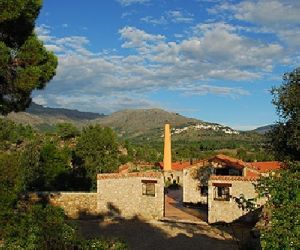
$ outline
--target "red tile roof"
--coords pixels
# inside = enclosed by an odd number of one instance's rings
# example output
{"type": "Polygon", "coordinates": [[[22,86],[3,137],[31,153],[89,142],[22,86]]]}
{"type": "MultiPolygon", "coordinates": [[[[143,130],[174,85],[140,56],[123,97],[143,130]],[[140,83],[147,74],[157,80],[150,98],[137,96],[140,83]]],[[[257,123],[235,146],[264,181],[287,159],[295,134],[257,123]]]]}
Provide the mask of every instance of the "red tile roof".
{"type": "Polygon", "coordinates": [[[254,177],[246,176],[248,177],[242,176],[220,176],[212,175],[211,177],[210,175],[210,180],[217,180],[234,181],[256,181],[260,178],[258,177],[254,177]]]}
{"type": "MultiPolygon", "coordinates": [[[[179,162],[172,162],[172,167],[171,165],[172,170],[177,171],[182,171],[184,169],[195,166],[203,166],[208,162],[205,160],[201,160],[197,161],[192,161],[194,162],[187,161],[181,162],[183,161],[179,162]]],[[[163,168],[163,162],[159,162],[158,165],[162,170],[163,168]]]]}
{"type": "Polygon", "coordinates": [[[282,163],[277,161],[270,161],[268,162],[253,162],[249,163],[251,167],[260,172],[263,173],[280,169],[281,167],[282,169],[282,163]]]}
{"type": "Polygon", "coordinates": [[[145,177],[156,178],[160,178],[163,176],[161,172],[134,172],[130,173],[111,173],[97,174],[97,180],[106,179],[121,179],[131,177],[145,177]]]}
{"type": "Polygon", "coordinates": [[[245,168],[245,167],[249,166],[249,164],[243,161],[226,155],[220,154],[219,154],[209,160],[212,162],[215,161],[219,161],[224,162],[224,163],[236,168],[241,169],[245,168]]]}
{"type": "Polygon", "coordinates": [[[256,170],[248,168],[247,169],[245,175],[247,177],[259,177],[260,175],[260,173],[256,170]]]}

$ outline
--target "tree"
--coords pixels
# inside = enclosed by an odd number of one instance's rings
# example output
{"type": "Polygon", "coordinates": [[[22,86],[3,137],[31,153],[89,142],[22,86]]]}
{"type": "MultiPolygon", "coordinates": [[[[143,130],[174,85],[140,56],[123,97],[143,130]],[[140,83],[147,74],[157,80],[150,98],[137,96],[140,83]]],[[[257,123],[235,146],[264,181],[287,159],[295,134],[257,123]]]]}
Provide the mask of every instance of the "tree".
{"type": "Polygon", "coordinates": [[[274,151],[276,157],[284,162],[284,168],[277,173],[261,179],[258,188],[261,194],[267,194],[269,198],[265,207],[266,211],[268,211],[270,222],[265,229],[261,232],[261,241],[263,249],[300,249],[300,206],[300,181],[300,112],[300,67],[293,71],[285,74],[283,78],[284,82],[281,86],[272,90],[274,97],[273,102],[276,106],[278,114],[281,119],[268,135],[270,139],[269,144],[270,148],[274,151]]]}
{"type": "Polygon", "coordinates": [[[115,134],[112,129],[98,125],[92,126],[92,125],[83,129],[82,133],[78,140],[76,147],[76,155],[80,157],[83,161],[84,167],[86,168],[88,177],[92,180],[92,188],[96,187],[96,173],[114,172],[117,168],[119,164],[119,154],[117,138],[115,134]]]}
{"type": "Polygon", "coordinates": [[[73,124],[69,123],[60,123],[56,125],[56,130],[58,135],[64,140],[70,139],[75,137],[79,135],[80,133],[80,132],[73,124]]]}
{"type": "Polygon", "coordinates": [[[27,144],[23,151],[20,155],[20,160],[24,173],[26,180],[26,189],[32,191],[46,191],[65,190],[69,188],[68,178],[67,178],[71,171],[70,163],[71,161],[71,152],[67,148],[63,148],[59,147],[58,142],[54,140],[45,139],[41,138],[37,138],[37,139],[27,144]]]}
{"type": "Polygon", "coordinates": [[[280,121],[274,127],[268,135],[270,139],[270,144],[271,148],[275,153],[278,159],[282,160],[286,159],[293,160],[300,160],[300,67],[289,73],[284,74],[283,79],[283,84],[277,88],[273,88],[272,93],[274,97],[273,99],[273,103],[276,107],[277,112],[280,118],[280,121]]]}
{"type": "Polygon", "coordinates": [[[30,104],[31,100],[30,96],[33,89],[41,89],[45,87],[46,83],[54,77],[57,64],[57,58],[52,52],[48,52],[39,40],[34,32],[35,20],[38,16],[42,1],[40,0],[0,0],[0,87],[0,114],[4,115],[12,111],[22,111],[30,104]]]}

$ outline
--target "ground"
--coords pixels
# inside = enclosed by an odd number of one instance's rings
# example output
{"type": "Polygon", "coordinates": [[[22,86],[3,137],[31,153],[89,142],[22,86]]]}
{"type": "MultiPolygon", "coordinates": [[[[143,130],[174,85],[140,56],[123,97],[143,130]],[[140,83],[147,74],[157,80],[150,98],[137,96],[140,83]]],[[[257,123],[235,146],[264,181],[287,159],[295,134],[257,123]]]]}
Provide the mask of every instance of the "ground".
{"type": "Polygon", "coordinates": [[[181,188],[173,190],[171,189],[170,188],[167,192],[165,196],[165,217],[172,220],[179,221],[186,221],[193,222],[199,224],[207,225],[207,206],[203,206],[202,208],[197,208],[187,207],[183,205],[182,200],[182,190],[181,188]]]}
{"type": "Polygon", "coordinates": [[[207,225],[201,225],[178,223],[173,223],[154,221],[144,221],[137,218],[133,218],[128,220],[102,221],[97,220],[83,221],[78,221],[79,228],[84,237],[91,238],[98,236],[117,237],[125,241],[128,245],[130,249],[145,249],[145,250],[149,249],[161,250],[170,249],[174,250],[179,249],[181,250],[186,249],[190,250],[197,249],[212,249],[216,250],[220,249],[239,249],[239,245],[232,235],[233,233],[230,227],[225,227],[220,229],[207,225]]]}
{"type": "Polygon", "coordinates": [[[174,250],[178,249],[182,250],[205,249],[217,250],[254,249],[260,249],[248,245],[245,249],[245,243],[249,245],[249,234],[251,227],[246,225],[208,225],[206,221],[206,214],[205,210],[200,209],[187,208],[182,205],[181,199],[181,190],[169,190],[165,198],[165,217],[163,221],[155,221],[157,220],[146,221],[136,217],[130,219],[120,218],[112,220],[105,220],[105,217],[101,220],[81,220],[77,221],[78,227],[84,237],[91,238],[99,236],[116,237],[126,242],[130,249],[145,250],[149,249],[162,250],[174,250]]]}

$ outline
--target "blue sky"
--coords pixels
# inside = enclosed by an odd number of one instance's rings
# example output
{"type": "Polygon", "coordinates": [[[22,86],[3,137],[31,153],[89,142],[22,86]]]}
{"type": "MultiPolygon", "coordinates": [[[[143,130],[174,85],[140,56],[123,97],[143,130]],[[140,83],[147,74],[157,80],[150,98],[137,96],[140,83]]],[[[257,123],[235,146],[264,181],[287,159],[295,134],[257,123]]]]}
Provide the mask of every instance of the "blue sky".
{"type": "Polygon", "coordinates": [[[255,0],[233,1],[205,0],[82,0],[72,1],[44,0],[44,4],[36,24],[36,32],[47,48],[58,56],[59,63],[57,74],[44,90],[33,92],[33,100],[37,103],[50,107],[62,107],[108,114],[119,110],[131,108],[160,108],[203,120],[228,125],[237,129],[250,129],[275,122],[277,117],[274,107],[271,103],[272,97],[269,91],[272,87],[280,85],[283,73],[290,71],[299,66],[300,62],[300,0],[255,0]]]}

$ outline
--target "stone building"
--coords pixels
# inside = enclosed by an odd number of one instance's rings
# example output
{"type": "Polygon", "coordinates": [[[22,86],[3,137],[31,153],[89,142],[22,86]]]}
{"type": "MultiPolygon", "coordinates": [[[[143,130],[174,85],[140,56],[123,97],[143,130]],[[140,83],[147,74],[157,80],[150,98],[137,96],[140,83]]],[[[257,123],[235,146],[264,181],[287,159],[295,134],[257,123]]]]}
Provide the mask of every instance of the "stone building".
{"type": "MultiPolygon", "coordinates": [[[[281,166],[279,162],[257,162],[249,163],[224,155],[218,155],[208,160],[206,164],[199,166],[194,166],[183,170],[183,203],[207,204],[208,214],[208,223],[222,222],[231,222],[243,217],[247,220],[248,219],[245,215],[250,212],[239,202],[246,199],[247,200],[256,198],[257,196],[255,189],[255,185],[260,176],[269,174],[272,171],[278,170],[281,166]]],[[[261,206],[264,202],[264,200],[257,200],[254,205],[261,206]]]]}
{"type": "Polygon", "coordinates": [[[258,208],[264,203],[264,199],[255,200],[258,195],[255,189],[255,184],[257,183],[258,177],[230,176],[211,176],[208,182],[208,223],[223,222],[230,223],[236,220],[240,220],[249,221],[255,219],[247,206],[243,202],[247,200],[253,200],[253,205],[258,208]]]}
{"type": "Polygon", "coordinates": [[[127,173],[97,174],[97,209],[100,214],[107,214],[113,216],[128,217],[139,216],[145,218],[152,219],[156,218],[157,219],[162,218],[164,214],[164,180],[162,172],[135,172],[133,173],[127,173]]]}

